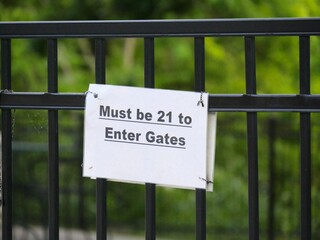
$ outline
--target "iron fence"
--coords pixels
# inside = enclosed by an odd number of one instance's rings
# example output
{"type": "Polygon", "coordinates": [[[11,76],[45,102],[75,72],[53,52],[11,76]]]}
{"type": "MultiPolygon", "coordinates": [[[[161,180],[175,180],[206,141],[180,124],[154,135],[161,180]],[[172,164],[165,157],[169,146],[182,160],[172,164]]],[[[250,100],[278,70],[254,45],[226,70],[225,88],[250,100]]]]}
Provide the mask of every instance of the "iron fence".
{"type": "MultiPolygon", "coordinates": [[[[247,116],[248,178],[248,200],[249,240],[259,239],[258,149],[257,112],[296,112],[300,114],[301,192],[301,240],[311,239],[311,146],[310,112],[320,112],[320,95],[310,94],[310,36],[320,35],[320,19],[309,19],[249,19],[175,20],[121,21],[75,21],[53,22],[0,22],[1,51],[1,84],[0,106],[2,110],[2,173],[3,221],[2,238],[8,240],[12,239],[12,155],[12,109],[40,109],[48,111],[48,130],[49,176],[48,197],[49,239],[58,239],[59,233],[59,167],[58,114],[59,110],[84,110],[85,93],[58,93],[58,50],[57,46],[59,39],[68,38],[83,38],[94,39],[95,47],[95,75],[96,83],[105,84],[105,44],[107,38],[123,38],[132,37],[144,39],[144,85],[148,88],[155,88],[155,81],[154,40],[158,38],[189,37],[194,39],[194,91],[205,91],[205,37],[222,37],[231,36],[243,38],[245,49],[245,68],[246,90],[245,94],[209,94],[209,111],[226,112],[245,112],[247,116]],[[292,95],[256,94],[256,57],[255,41],[257,36],[293,36],[299,38],[300,86],[300,93],[292,95]],[[11,47],[11,39],[40,39],[46,39],[48,52],[47,57],[48,87],[47,92],[12,92],[11,84],[12,80],[11,71],[12,66],[11,47]]],[[[97,178],[96,187],[96,233],[97,239],[106,239],[107,225],[107,203],[106,180],[97,178]]],[[[145,183],[145,233],[146,239],[156,239],[156,188],[155,184],[145,183]]],[[[196,189],[195,193],[196,205],[196,239],[206,239],[206,190],[196,189]]]]}

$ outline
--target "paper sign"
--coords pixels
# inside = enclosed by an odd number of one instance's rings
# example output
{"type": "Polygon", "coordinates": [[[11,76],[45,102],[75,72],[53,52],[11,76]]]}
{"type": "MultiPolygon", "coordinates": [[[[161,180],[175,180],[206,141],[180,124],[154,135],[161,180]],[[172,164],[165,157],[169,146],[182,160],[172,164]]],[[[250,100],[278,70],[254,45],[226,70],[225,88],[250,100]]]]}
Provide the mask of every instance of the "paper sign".
{"type": "MultiPolygon", "coordinates": [[[[182,188],[199,188],[212,190],[214,143],[207,141],[208,135],[211,139],[213,133],[215,137],[215,124],[213,132],[208,133],[208,93],[203,93],[118,86],[91,84],[86,97],[85,116],[84,151],[83,176],[95,178],[104,178],[114,181],[141,183],[151,183],[182,188]]],[[[215,122],[215,115],[213,117],[211,122],[215,122]]]]}

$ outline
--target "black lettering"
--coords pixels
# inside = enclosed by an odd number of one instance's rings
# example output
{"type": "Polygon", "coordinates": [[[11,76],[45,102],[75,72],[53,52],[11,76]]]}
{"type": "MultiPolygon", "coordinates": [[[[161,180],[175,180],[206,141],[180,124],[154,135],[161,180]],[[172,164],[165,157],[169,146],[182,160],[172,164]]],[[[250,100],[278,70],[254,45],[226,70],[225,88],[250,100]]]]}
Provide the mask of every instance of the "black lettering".
{"type": "Polygon", "coordinates": [[[129,132],[127,136],[129,138],[127,139],[131,141],[135,140],[135,134],[131,132],[129,132]]]}
{"type": "Polygon", "coordinates": [[[127,117],[128,119],[132,119],[131,116],[131,114],[132,112],[130,108],[127,110],[127,117]]]}
{"type": "Polygon", "coordinates": [[[183,124],[183,116],[181,112],[178,116],[179,120],[179,123],[182,124],[183,124]]]}
{"type": "Polygon", "coordinates": [[[152,114],[148,112],[146,112],[145,117],[145,118],[147,121],[151,121],[152,119],[152,114]]]}
{"type": "Polygon", "coordinates": [[[113,134],[113,128],[107,127],[105,129],[105,138],[108,138],[113,139],[112,132],[113,134]]]}
{"type": "Polygon", "coordinates": [[[122,134],[123,140],[127,140],[127,132],[125,128],[122,132],[122,134]]]}
{"type": "Polygon", "coordinates": [[[157,135],[156,138],[156,142],[160,144],[163,144],[164,143],[164,139],[163,136],[159,135],[157,135]]]}
{"type": "Polygon", "coordinates": [[[106,106],[100,105],[100,112],[99,110],[100,117],[105,117],[120,118],[124,119],[125,118],[131,119],[131,110],[130,108],[126,110],[119,110],[110,108],[110,106],[106,106]]]}
{"type": "Polygon", "coordinates": [[[139,110],[141,109],[137,109],[137,120],[143,120],[144,118],[144,113],[139,110]]]}
{"type": "Polygon", "coordinates": [[[155,140],[155,135],[154,137],[155,133],[151,131],[148,131],[146,134],[146,140],[151,143],[153,143],[155,140]]]}
{"type": "Polygon", "coordinates": [[[192,122],[192,118],[190,116],[186,116],[184,120],[184,122],[188,125],[190,125],[192,122]]]}
{"type": "Polygon", "coordinates": [[[107,117],[105,116],[109,117],[110,107],[111,106],[104,106],[100,105],[100,116],[102,116],[107,117]]]}
{"type": "Polygon", "coordinates": [[[114,131],[114,139],[121,139],[121,131],[114,131]]]}
{"type": "Polygon", "coordinates": [[[152,131],[148,131],[146,134],[146,138],[147,142],[152,143],[163,144],[170,145],[174,146],[175,145],[185,146],[186,142],[184,137],[179,137],[179,138],[175,136],[170,137],[168,133],[164,135],[157,135],[152,131]]]}
{"type": "Polygon", "coordinates": [[[180,125],[181,124],[185,124],[189,125],[192,123],[192,119],[190,116],[186,116],[184,117],[181,112],[178,116],[179,120],[180,125]]]}
{"type": "Polygon", "coordinates": [[[180,137],[179,140],[179,145],[181,146],[185,146],[185,138],[184,137],[180,137]]]}
{"type": "Polygon", "coordinates": [[[140,139],[141,133],[127,132],[126,128],[121,131],[114,131],[113,128],[109,127],[106,127],[105,130],[105,138],[112,139],[120,140],[139,141],[140,139]]]}
{"type": "Polygon", "coordinates": [[[116,118],[118,118],[118,110],[112,109],[111,110],[111,117],[116,118]]]}
{"type": "Polygon", "coordinates": [[[126,111],[124,110],[120,110],[119,113],[119,118],[123,118],[122,119],[126,118],[126,111]]]}
{"type": "Polygon", "coordinates": [[[159,116],[160,115],[158,119],[158,122],[165,122],[164,118],[165,114],[164,111],[158,111],[159,116]]]}
{"type": "Polygon", "coordinates": [[[174,136],[170,138],[170,142],[172,145],[176,145],[178,141],[177,137],[174,136]]]}
{"type": "Polygon", "coordinates": [[[168,134],[165,134],[164,139],[165,139],[165,143],[168,144],[170,144],[169,140],[170,138],[168,134]]]}

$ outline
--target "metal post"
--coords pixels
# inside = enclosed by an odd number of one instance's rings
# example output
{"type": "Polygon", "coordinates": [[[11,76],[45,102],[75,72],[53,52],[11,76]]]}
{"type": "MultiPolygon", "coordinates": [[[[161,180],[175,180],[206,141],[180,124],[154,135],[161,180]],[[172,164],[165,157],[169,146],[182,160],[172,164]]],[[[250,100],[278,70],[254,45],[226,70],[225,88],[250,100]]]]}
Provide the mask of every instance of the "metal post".
{"type": "MultiPolygon", "coordinates": [[[[107,193],[106,189],[107,187],[107,183],[105,179],[98,178],[96,185],[96,211],[97,209],[96,222],[97,240],[107,240],[107,202],[106,198],[107,193]]],[[[105,39],[95,39],[95,68],[96,84],[105,84],[105,46],[105,39]]]]}
{"type": "MultiPolygon", "coordinates": [[[[259,207],[258,184],[258,149],[257,126],[257,112],[247,112],[247,138],[248,142],[247,146],[248,156],[248,191],[249,213],[249,240],[259,240],[259,207]]],[[[245,52],[246,74],[246,90],[247,94],[256,94],[256,73],[255,50],[255,37],[245,37],[245,52]]]]}
{"type": "MultiPolygon", "coordinates": [[[[300,168],[301,190],[300,197],[301,195],[301,240],[311,240],[311,124],[311,120],[310,113],[303,112],[305,113],[300,113],[300,168]]],[[[299,44],[300,56],[300,94],[310,94],[310,36],[301,36],[299,44]]]]}
{"type": "Polygon", "coordinates": [[[275,183],[275,121],[274,119],[270,119],[269,118],[268,123],[269,153],[269,176],[268,203],[268,225],[267,229],[268,233],[268,239],[270,240],[274,240],[274,226],[275,220],[274,222],[275,191],[275,187],[274,189],[275,183]]]}
{"type": "MultiPolygon", "coordinates": [[[[86,226],[85,199],[84,183],[82,175],[82,168],[79,168],[78,183],[78,227],[83,230],[87,230],[86,226]]],[[[78,133],[80,133],[78,136],[75,144],[75,148],[76,155],[74,161],[78,160],[82,158],[82,153],[81,151],[77,151],[76,149],[83,149],[83,138],[80,134],[83,133],[84,126],[83,121],[83,116],[79,115],[77,115],[78,121],[80,123],[78,129],[78,133]]]]}
{"type": "MultiPolygon", "coordinates": [[[[156,207],[155,198],[156,192],[156,188],[155,184],[146,183],[145,188],[145,215],[145,222],[146,220],[145,227],[146,227],[145,238],[147,240],[156,240],[156,224],[155,217],[156,213],[155,205],[156,207]]],[[[154,88],[154,38],[144,38],[144,75],[145,87],[150,88],[154,88]]]]}
{"type": "MultiPolygon", "coordinates": [[[[48,128],[49,168],[48,170],[49,174],[49,189],[48,193],[49,209],[48,215],[49,219],[49,240],[59,239],[59,158],[58,123],[58,114],[57,110],[48,110],[48,128]]],[[[57,39],[49,39],[48,42],[48,92],[53,93],[58,92],[57,73],[57,39]]]]}
{"type": "MultiPolygon", "coordinates": [[[[2,109],[2,210],[3,208],[2,217],[2,239],[11,240],[12,238],[12,124],[11,109],[2,109]]],[[[11,90],[11,39],[2,39],[1,44],[1,69],[2,89],[11,90]]]]}
{"type": "MultiPolygon", "coordinates": [[[[194,55],[195,61],[194,59],[195,69],[195,91],[205,91],[205,54],[204,37],[196,37],[194,40],[194,55]]],[[[203,189],[196,189],[196,240],[206,240],[206,191],[203,189]]]]}

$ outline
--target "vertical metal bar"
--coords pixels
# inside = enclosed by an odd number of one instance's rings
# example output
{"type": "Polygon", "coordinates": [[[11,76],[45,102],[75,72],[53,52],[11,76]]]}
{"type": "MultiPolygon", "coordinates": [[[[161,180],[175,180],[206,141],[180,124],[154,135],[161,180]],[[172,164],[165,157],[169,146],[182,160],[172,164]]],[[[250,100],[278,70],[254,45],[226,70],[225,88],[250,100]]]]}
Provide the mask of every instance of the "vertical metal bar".
{"type": "Polygon", "coordinates": [[[96,187],[96,208],[97,212],[96,219],[96,234],[97,240],[106,240],[107,238],[107,220],[106,195],[106,181],[107,180],[98,178],[97,180],[96,187]]]}
{"type": "MultiPolygon", "coordinates": [[[[194,55],[195,61],[194,59],[195,83],[195,91],[205,91],[205,52],[204,37],[196,37],[194,40],[194,55]]],[[[196,240],[206,240],[206,191],[203,189],[196,189],[196,240]]]]}
{"type": "MultiPolygon", "coordinates": [[[[311,122],[311,118],[310,113],[300,113],[300,163],[301,197],[301,239],[306,240],[311,239],[311,122]]],[[[310,36],[300,36],[299,46],[300,54],[300,94],[310,94],[310,36]]]]}
{"type": "Polygon", "coordinates": [[[203,37],[196,37],[194,40],[194,55],[195,61],[194,59],[195,65],[194,64],[195,77],[195,91],[199,92],[204,91],[205,91],[205,46],[205,42],[203,37]]]}
{"type": "Polygon", "coordinates": [[[156,238],[156,231],[155,210],[155,200],[156,188],[155,184],[147,183],[146,182],[145,188],[145,192],[146,196],[145,199],[146,203],[145,208],[145,216],[146,222],[145,239],[148,240],[155,240],[156,238]]]}
{"type": "MultiPolygon", "coordinates": [[[[58,123],[58,110],[48,110],[48,142],[49,154],[48,158],[49,164],[48,168],[49,172],[49,189],[48,193],[49,209],[48,213],[49,231],[49,240],[59,239],[59,158],[58,123]]],[[[58,92],[57,69],[57,39],[49,39],[47,43],[48,51],[48,92],[54,93],[58,92]]]]}
{"type": "MultiPolygon", "coordinates": [[[[259,240],[259,206],[258,183],[258,149],[257,126],[257,113],[249,112],[247,114],[247,134],[248,170],[248,192],[249,214],[249,240],[259,240]]],[[[246,89],[246,94],[256,94],[256,71],[255,48],[255,37],[245,37],[245,57],[246,89]]]]}
{"type": "Polygon", "coordinates": [[[269,119],[268,122],[269,145],[269,186],[268,193],[269,197],[268,202],[268,225],[267,229],[268,233],[268,239],[270,240],[274,240],[274,222],[275,192],[275,169],[275,120],[273,119],[269,119]]]}
{"type": "MultiPolygon", "coordinates": [[[[156,212],[156,203],[155,199],[156,193],[156,188],[155,184],[146,183],[145,188],[145,222],[146,220],[145,226],[146,230],[145,231],[145,240],[156,240],[156,222],[155,218],[156,212]]],[[[144,86],[148,88],[154,88],[155,85],[154,80],[154,38],[145,38],[144,41],[144,86]]]]}
{"type": "MultiPolygon", "coordinates": [[[[12,124],[11,109],[2,109],[2,198],[2,239],[11,240],[12,238],[12,124]]],[[[1,44],[1,69],[2,89],[11,89],[11,39],[2,39],[1,44]]]]}
{"type": "Polygon", "coordinates": [[[150,88],[154,88],[155,83],[154,78],[154,63],[155,65],[154,56],[154,38],[145,38],[144,41],[144,71],[145,87],[150,88]]]}
{"type": "MultiPolygon", "coordinates": [[[[96,218],[96,229],[97,233],[96,234],[97,240],[106,240],[107,238],[107,193],[106,189],[107,187],[107,183],[105,179],[98,178],[96,185],[96,209],[97,213],[96,218]]],[[[105,68],[105,46],[106,44],[105,39],[95,39],[95,76],[97,84],[105,84],[106,79],[105,78],[106,69],[105,68]]]]}
{"type": "MultiPolygon", "coordinates": [[[[78,224],[79,228],[83,230],[87,229],[86,226],[86,220],[85,201],[85,196],[84,183],[82,175],[82,168],[79,168],[78,183],[78,224]]],[[[76,141],[76,145],[78,149],[83,149],[83,138],[80,134],[83,133],[84,125],[83,116],[79,115],[78,116],[78,122],[80,123],[78,129],[78,133],[80,133],[78,136],[76,141]]],[[[81,159],[82,157],[82,153],[81,151],[77,151],[75,155],[75,159],[81,159]]]]}

